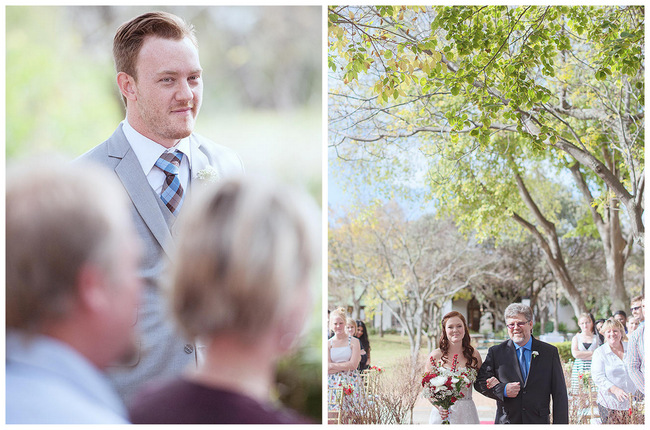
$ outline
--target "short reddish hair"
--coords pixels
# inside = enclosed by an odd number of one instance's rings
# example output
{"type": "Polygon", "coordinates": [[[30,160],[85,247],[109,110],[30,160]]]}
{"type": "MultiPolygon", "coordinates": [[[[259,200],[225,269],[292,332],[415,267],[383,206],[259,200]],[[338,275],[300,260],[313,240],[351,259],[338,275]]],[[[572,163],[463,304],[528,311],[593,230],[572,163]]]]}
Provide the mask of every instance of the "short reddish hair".
{"type": "Polygon", "coordinates": [[[113,43],[113,54],[117,73],[123,72],[137,79],[136,72],[136,61],[145,39],[149,36],[156,36],[164,39],[181,40],[186,37],[190,39],[194,45],[198,47],[198,45],[193,26],[177,16],[166,12],[150,12],[141,15],[121,25],[116,32],[113,43]]]}

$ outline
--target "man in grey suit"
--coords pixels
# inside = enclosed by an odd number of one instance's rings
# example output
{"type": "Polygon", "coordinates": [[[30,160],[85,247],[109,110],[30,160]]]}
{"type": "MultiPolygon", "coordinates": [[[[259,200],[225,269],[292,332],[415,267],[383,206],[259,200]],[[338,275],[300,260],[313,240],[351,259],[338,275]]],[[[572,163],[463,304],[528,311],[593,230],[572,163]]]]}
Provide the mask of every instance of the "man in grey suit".
{"type": "Polygon", "coordinates": [[[115,35],[113,46],[118,85],[126,106],[126,116],[110,138],[80,157],[109,167],[117,176],[128,193],[137,231],[144,244],[144,255],[139,269],[144,282],[143,299],[138,314],[139,352],[133,361],[114,366],[108,373],[126,403],[144,382],[169,377],[196,363],[196,348],[192,339],[183,339],[169,317],[165,295],[167,268],[174,251],[175,223],[192,188],[200,178],[218,179],[243,172],[241,160],[235,152],[193,133],[194,124],[201,105],[203,86],[196,39],[193,28],[177,16],[162,12],[154,12],[141,15],[122,25],[115,35]]]}

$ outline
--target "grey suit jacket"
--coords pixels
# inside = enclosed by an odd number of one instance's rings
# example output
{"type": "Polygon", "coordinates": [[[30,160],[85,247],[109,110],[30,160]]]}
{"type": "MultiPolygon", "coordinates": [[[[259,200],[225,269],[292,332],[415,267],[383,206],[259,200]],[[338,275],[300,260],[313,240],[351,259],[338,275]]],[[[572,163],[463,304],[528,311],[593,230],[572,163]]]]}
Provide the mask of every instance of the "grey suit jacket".
{"type": "MultiPolygon", "coordinates": [[[[177,375],[187,366],[196,362],[196,349],[193,341],[184,339],[173,325],[163,289],[168,288],[168,266],[173,255],[176,231],[174,227],[176,218],[166,207],[150,186],[135,153],[123,132],[121,123],[111,137],[96,147],[79,157],[78,161],[89,161],[101,164],[114,171],[126,190],[132,204],[131,208],[135,226],[143,245],[143,253],[140,269],[144,287],[136,325],[139,336],[139,351],[130,363],[109,369],[108,373],[118,392],[127,404],[141,384],[156,379],[177,375]]],[[[209,166],[216,170],[220,178],[243,173],[242,161],[234,151],[193,133],[190,137],[191,155],[190,178],[196,177],[199,171],[209,166]]],[[[189,190],[186,190],[186,204],[191,195],[192,179],[190,179],[189,190]]],[[[184,213],[181,207],[180,216],[184,213]]]]}

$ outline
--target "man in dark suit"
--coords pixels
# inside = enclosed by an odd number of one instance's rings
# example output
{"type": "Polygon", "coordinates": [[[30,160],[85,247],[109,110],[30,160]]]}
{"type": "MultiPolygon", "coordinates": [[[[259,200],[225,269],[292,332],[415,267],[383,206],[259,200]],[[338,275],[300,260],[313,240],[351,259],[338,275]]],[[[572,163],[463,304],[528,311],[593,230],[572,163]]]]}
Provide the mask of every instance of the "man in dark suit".
{"type": "Polygon", "coordinates": [[[553,399],[553,424],[568,424],[568,401],[564,375],[557,348],[532,337],[533,317],[531,308],[521,303],[515,303],[508,306],[505,311],[505,320],[510,340],[490,348],[486,358],[479,371],[474,387],[479,392],[497,401],[495,424],[550,424],[550,400],[553,399]]]}
{"type": "Polygon", "coordinates": [[[202,180],[215,180],[243,172],[242,162],[234,151],[206,139],[193,132],[196,117],[200,109],[203,91],[202,72],[193,28],[178,17],[161,11],[141,15],[122,25],[115,35],[113,46],[118,86],[126,106],[126,117],[110,138],[85,154],[80,158],[105,165],[114,172],[126,190],[131,200],[131,210],[138,234],[144,244],[144,254],[140,266],[140,275],[144,282],[143,301],[138,313],[137,326],[140,337],[138,353],[132,362],[113,367],[109,374],[126,404],[144,382],[176,375],[185,368],[196,364],[197,352],[193,339],[183,339],[169,317],[164,291],[167,281],[167,268],[174,252],[176,221],[194,185],[202,180]]]}

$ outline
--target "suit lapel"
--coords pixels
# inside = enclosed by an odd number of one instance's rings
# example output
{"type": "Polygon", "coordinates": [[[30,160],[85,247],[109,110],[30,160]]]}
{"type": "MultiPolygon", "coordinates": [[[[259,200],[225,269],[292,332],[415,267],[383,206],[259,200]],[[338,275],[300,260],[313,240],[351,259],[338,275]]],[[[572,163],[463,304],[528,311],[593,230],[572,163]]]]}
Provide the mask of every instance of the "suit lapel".
{"type": "Polygon", "coordinates": [[[159,199],[151,188],[136,156],[121,129],[120,127],[114,134],[108,143],[108,156],[120,159],[115,170],[137,211],[156,239],[167,254],[171,255],[173,248],[172,236],[158,201],[159,199]]]}
{"type": "Polygon", "coordinates": [[[536,351],[539,352],[539,350],[538,346],[539,342],[536,338],[532,337],[531,352],[531,359],[530,366],[528,374],[529,377],[535,370],[538,366],[538,361],[533,353],[536,351]]]}
{"type": "Polygon", "coordinates": [[[525,384],[525,381],[523,380],[523,376],[520,369],[519,362],[516,349],[514,342],[510,339],[507,345],[508,354],[513,361],[515,370],[519,380],[522,384],[522,388],[525,384]]]}
{"type": "Polygon", "coordinates": [[[186,190],[185,200],[184,204],[189,202],[191,198],[192,183],[195,179],[200,171],[210,166],[210,162],[206,154],[201,149],[201,143],[196,139],[194,135],[190,135],[190,142],[191,160],[190,169],[190,174],[188,190],[186,190]]]}
{"type": "Polygon", "coordinates": [[[198,172],[204,169],[210,165],[210,162],[207,156],[201,149],[201,143],[191,134],[190,141],[190,148],[192,155],[191,159],[190,174],[190,181],[197,176],[198,172]]]}

